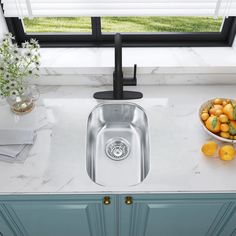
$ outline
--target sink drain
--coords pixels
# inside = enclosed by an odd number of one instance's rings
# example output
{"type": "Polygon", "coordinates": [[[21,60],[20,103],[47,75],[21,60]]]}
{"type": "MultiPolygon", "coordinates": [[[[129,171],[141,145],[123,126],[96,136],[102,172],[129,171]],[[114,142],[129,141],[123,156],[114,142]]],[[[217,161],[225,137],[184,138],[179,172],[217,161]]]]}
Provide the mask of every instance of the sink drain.
{"type": "Polygon", "coordinates": [[[123,160],[128,157],[130,151],[129,144],[125,139],[121,138],[115,138],[108,140],[108,141],[106,145],[106,155],[111,159],[117,161],[123,160]]]}

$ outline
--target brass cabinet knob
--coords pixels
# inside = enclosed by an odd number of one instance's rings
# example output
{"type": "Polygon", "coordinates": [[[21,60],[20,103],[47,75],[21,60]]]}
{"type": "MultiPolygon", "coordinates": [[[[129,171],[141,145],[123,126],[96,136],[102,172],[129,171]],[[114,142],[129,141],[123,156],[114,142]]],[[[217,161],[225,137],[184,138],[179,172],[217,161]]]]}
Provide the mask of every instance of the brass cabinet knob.
{"type": "Polygon", "coordinates": [[[131,196],[127,196],[125,199],[125,203],[128,205],[131,205],[133,202],[133,198],[131,196]]]}
{"type": "Polygon", "coordinates": [[[110,198],[109,196],[105,196],[103,200],[104,205],[109,205],[111,203],[110,198]]]}

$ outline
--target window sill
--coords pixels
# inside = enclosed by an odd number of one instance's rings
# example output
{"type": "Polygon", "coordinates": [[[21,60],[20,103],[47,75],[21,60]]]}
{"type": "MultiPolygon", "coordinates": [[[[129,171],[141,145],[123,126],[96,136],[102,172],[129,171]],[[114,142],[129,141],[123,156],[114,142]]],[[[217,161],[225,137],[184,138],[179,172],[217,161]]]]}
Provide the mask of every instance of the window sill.
{"type": "MultiPolygon", "coordinates": [[[[220,83],[220,79],[224,78],[224,83],[235,83],[236,77],[236,48],[200,48],[123,48],[123,66],[125,75],[132,75],[133,71],[133,65],[137,63],[138,69],[139,83],[144,84],[152,84],[154,80],[159,84],[161,78],[172,78],[172,83],[181,83],[178,78],[182,77],[188,79],[193,77],[199,80],[200,77],[215,78],[214,83],[220,83]],[[148,81],[147,78],[153,78],[148,81]]],[[[90,81],[94,76],[99,80],[98,84],[110,84],[114,67],[114,48],[41,48],[42,57],[41,72],[42,77],[38,83],[41,84],[70,84],[97,85],[96,81],[90,81]],[[58,77],[62,78],[59,81],[58,77]]]]}

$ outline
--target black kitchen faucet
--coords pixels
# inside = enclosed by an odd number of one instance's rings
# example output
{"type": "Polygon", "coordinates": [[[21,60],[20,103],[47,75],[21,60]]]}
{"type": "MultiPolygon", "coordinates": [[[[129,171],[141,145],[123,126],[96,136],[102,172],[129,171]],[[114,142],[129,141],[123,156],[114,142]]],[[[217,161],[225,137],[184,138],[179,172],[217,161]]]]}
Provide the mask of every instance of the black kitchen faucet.
{"type": "Polygon", "coordinates": [[[113,73],[113,91],[107,91],[97,92],[94,94],[94,98],[98,99],[113,100],[119,100],[134,99],[138,99],[143,97],[142,93],[138,92],[130,91],[123,91],[123,86],[135,86],[137,85],[137,81],[136,74],[137,67],[138,66],[134,65],[134,77],[132,78],[123,78],[122,63],[122,38],[121,34],[117,33],[115,36],[115,69],[113,73]]]}

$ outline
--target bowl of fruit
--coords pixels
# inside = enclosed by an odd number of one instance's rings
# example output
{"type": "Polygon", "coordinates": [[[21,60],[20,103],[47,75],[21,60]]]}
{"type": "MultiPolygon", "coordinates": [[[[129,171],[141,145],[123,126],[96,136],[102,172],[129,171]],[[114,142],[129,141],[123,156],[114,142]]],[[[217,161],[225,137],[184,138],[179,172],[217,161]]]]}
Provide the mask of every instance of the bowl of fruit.
{"type": "Polygon", "coordinates": [[[232,99],[220,98],[217,98],[206,101],[204,104],[202,104],[199,110],[199,117],[201,121],[201,123],[204,129],[208,134],[217,139],[221,141],[233,143],[236,143],[236,101],[232,99]]]}

